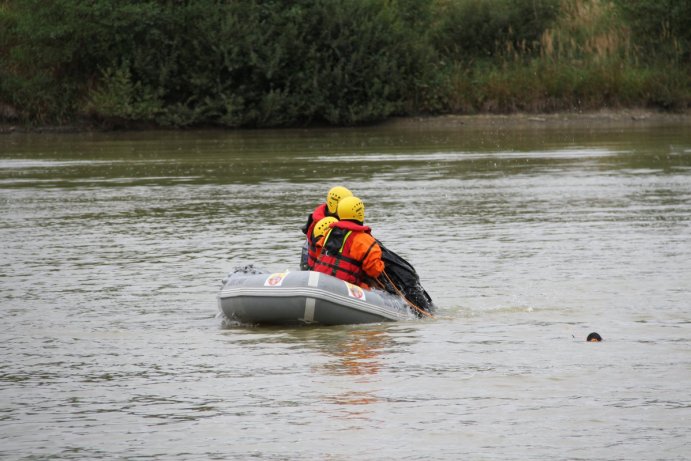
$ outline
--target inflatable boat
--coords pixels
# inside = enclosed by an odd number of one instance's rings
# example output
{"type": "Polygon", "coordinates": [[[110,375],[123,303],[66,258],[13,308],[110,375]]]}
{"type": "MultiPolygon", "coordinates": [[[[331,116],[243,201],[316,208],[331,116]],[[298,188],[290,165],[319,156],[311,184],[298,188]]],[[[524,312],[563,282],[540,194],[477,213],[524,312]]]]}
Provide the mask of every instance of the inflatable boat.
{"type": "Polygon", "coordinates": [[[326,274],[312,271],[288,271],[276,273],[265,272],[251,267],[238,268],[225,279],[217,298],[219,310],[228,320],[242,324],[259,325],[334,325],[398,321],[419,318],[423,312],[412,306],[404,297],[378,289],[366,290],[326,274]]]}

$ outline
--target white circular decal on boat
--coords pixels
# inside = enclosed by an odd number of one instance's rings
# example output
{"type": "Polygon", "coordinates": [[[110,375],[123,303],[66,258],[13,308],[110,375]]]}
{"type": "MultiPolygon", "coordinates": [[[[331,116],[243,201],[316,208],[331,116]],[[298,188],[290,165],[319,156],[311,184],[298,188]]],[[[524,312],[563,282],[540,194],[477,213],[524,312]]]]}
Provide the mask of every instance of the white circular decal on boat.
{"type": "Polygon", "coordinates": [[[264,286],[280,286],[287,275],[287,271],[283,273],[275,273],[270,275],[267,279],[264,284],[264,286]]]}
{"type": "Polygon", "coordinates": [[[366,299],[365,292],[362,288],[356,285],[346,282],[344,282],[346,285],[348,289],[348,293],[351,297],[365,301],[364,300],[366,299]]]}

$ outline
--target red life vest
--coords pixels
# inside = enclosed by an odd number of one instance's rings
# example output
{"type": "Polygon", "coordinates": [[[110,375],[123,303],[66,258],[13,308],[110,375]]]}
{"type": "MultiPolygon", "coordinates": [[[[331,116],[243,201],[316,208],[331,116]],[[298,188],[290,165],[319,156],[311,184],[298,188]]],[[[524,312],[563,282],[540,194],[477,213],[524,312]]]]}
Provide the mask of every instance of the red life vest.
{"type": "Polygon", "coordinates": [[[307,265],[309,269],[313,268],[318,256],[317,251],[316,242],[313,237],[314,228],[317,222],[327,216],[327,205],[324,203],[316,207],[311,216],[311,222],[307,230],[306,236],[308,245],[308,252],[307,265]]]}
{"type": "Polygon", "coordinates": [[[362,263],[367,256],[368,252],[360,260],[353,258],[350,252],[353,240],[352,236],[354,232],[364,232],[368,233],[372,230],[367,226],[362,226],[352,222],[344,221],[340,221],[331,225],[331,230],[325,237],[322,251],[314,265],[313,270],[331,275],[350,283],[358,285],[363,281],[365,274],[362,268],[362,263]]]}

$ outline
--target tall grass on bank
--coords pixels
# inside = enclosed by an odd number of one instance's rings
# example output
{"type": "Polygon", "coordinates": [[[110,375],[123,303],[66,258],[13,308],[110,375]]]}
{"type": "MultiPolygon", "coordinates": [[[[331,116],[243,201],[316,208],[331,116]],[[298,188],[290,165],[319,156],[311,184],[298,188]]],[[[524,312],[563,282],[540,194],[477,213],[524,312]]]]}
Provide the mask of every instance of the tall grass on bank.
{"type": "Polygon", "coordinates": [[[525,63],[508,63],[501,67],[462,69],[452,71],[448,84],[450,97],[445,100],[448,105],[439,111],[449,113],[508,113],[520,111],[526,112],[587,111],[607,108],[654,107],[672,110],[683,110],[682,103],[689,100],[688,74],[677,69],[672,69],[662,74],[657,70],[627,67],[622,67],[618,61],[583,63],[577,66],[534,59],[525,63]]]}
{"type": "Polygon", "coordinates": [[[318,123],[349,125],[381,120],[392,115],[529,111],[533,112],[633,107],[687,110],[691,105],[691,0],[375,0],[298,0],[288,3],[278,0],[198,0],[194,2],[89,0],[0,0],[0,118],[18,119],[25,123],[67,123],[81,119],[113,126],[177,126],[212,125],[235,127],[291,126],[318,123]]]}
{"type": "MultiPolygon", "coordinates": [[[[635,12],[643,22],[649,2],[633,0],[626,4],[626,11],[616,2],[604,0],[563,0],[552,22],[544,21],[541,36],[519,47],[513,39],[495,45],[490,58],[473,55],[449,62],[442,70],[441,91],[449,97],[435,99],[433,111],[457,113],[505,113],[518,111],[539,112],[596,110],[606,108],[645,107],[669,110],[686,110],[691,104],[691,65],[684,55],[688,53],[688,43],[680,30],[673,40],[667,38],[665,51],[651,48],[648,39],[640,38],[643,28],[634,31],[627,19],[635,12]]],[[[643,29],[649,33],[669,35],[669,27],[643,29]]],[[[455,24],[457,28],[468,30],[478,26],[455,24]]],[[[475,19],[468,16],[460,16],[472,23],[475,19]]],[[[687,13],[691,11],[691,2],[687,3],[687,13]]],[[[461,1],[455,7],[463,8],[461,1]]],[[[654,24],[655,19],[645,18],[654,24]]]]}

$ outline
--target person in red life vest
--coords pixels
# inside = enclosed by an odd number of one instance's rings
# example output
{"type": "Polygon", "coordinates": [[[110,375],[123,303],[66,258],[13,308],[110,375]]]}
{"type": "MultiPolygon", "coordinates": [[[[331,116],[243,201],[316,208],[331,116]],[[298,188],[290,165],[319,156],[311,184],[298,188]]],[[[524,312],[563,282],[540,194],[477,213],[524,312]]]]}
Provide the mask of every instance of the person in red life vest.
{"type": "Polygon", "coordinates": [[[340,200],[353,195],[351,191],[342,186],[335,186],[329,190],[326,196],[326,202],[318,205],[308,217],[306,224],[301,229],[306,236],[309,236],[311,231],[313,230],[314,224],[323,218],[328,216],[337,217],[337,207],[340,200]]]}
{"type": "Polygon", "coordinates": [[[343,199],[339,202],[337,212],[340,220],[330,225],[331,230],[324,236],[322,252],[314,265],[313,270],[331,275],[347,282],[352,283],[366,289],[370,288],[368,280],[377,278],[384,271],[385,265],[382,259],[382,251],[378,243],[371,234],[371,230],[368,226],[364,226],[365,212],[364,204],[359,198],[351,196],[343,199]]]}
{"type": "Polygon", "coordinates": [[[353,195],[351,191],[342,186],[335,186],[330,189],[326,196],[326,202],[317,206],[313,212],[309,215],[306,223],[301,229],[306,236],[306,240],[303,247],[300,266],[302,270],[306,270],[311,269],[309,258],[310,251],[314,252],[314,248],[310,248],[310,239],[313,234],[314,227],[316,223],[325,217],[337,217],[337,207],[340,200],[353,195]]]}
{"type": "Polygon", "coordinates": [[[313,225],[313,231],[307,236],[308,248],[308,256],[307,263],[308,269],[312,269],[322,250],[324,236],[330,229],[330,225],[339,221],[334,217],[328,216],[321,219],[313,225]]]}

